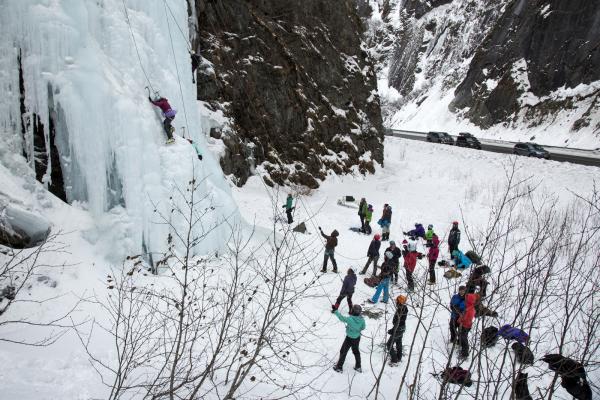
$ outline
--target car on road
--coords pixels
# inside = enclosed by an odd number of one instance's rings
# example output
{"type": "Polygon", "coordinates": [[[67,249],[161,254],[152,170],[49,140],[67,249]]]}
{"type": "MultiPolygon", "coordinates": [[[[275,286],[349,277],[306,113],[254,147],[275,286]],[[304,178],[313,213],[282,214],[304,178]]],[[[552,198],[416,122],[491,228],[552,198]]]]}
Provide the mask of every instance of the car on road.
{"type": "Polygon", "coordinates": [[[472,148],[481,150],[481,144],[477,138],[471,134],[467,132],[460,132],[456,140],[455,146],[472,148]]]}
{"type": "Polygon", "coordinates": [[[524,155],[530,157],[542,158],[549,159],[551,154],[541,146],[535,143],[528,142],[526,143],[518,143],[514,145],[513,153],[519,155],[524,155]]]}
{"type": "Polygon", "coordinates": [[[453,145],[454,141],[452,137],[447,133],[446,132],[442,132],[430,131],[427,135],[426,140],[429,142],[447,144],[453,145]]]}

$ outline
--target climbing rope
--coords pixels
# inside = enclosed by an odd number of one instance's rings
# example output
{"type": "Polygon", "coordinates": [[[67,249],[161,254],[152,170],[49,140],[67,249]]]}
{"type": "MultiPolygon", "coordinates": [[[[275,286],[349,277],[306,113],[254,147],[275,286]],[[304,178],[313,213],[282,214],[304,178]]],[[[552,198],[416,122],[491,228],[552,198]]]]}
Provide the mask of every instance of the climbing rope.
{"type": "Polygon", "coordinates": [[[188,133],[190,133],[185,104],[185,102],[182,87],[177,63],[176,56],[174,49],[173,41],[170,27],[168,11],[168,6],[165,0],[164,2],[165,8],[165,13],[167,25],[173,57],[176,71],[179,88],[184,114],[185,122],[188,133]]]}
{"type": "Polygon", "coordinates": [[[166,0],[163,0],[163,1],[172,17],[179,31],[184,39],[186,43],[187,48],[190,53],[192,52],[192,47],[188,37],[185,34],[180,26],[177,22],[177,20],[166,0]]]}
{"type": "Polygon", "coordinates": [[[155,92],[150,81],[142,62],[136,40],[133,31],[125,2],[125,0],[122,0],[123,7],[131,37],[135,48],[139,64],[142,71],[150,88],[153,92],[155,92]]]}

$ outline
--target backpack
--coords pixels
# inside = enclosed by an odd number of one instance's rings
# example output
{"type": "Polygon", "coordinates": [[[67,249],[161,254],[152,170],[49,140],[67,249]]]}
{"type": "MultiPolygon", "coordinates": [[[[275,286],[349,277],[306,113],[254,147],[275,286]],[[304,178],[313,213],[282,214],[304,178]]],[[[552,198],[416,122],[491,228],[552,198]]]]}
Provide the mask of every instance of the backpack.
{"type": "Polygon", "coordinates": [[[534,356],[530,349],[526,346],[518,342],[514,342],[511,347],[515,353],[516,358],[521,364],[525,364],[532,365],[534,362],[534,356]]]}
{"type": "Polygon", "coordinates": [[[473,263],[478,264],[482,263],[481,262],[481,257],[476,253],[472,250],[470,250],[465,253],[465,256],[470,259],[473,263]]]}
{"type": "Polygon", "coordinates": [[[364,283],[368,286],[373,288],[377,286],[379,284],[380,280],[380,278],[375,276],[373,277],[368,277],[364,278],[364,283]]]}
{"type": "Polygon", "coordinates": [[[453,367],[449,367],[445,369],[442,373],[442,378],[445,382],[467,386],[471,386],[472,384],[471,377],[471,373],[467,370],[463,369],[458,366],[453,367]]]}
{"type": "Polygon", "coordinates": [[[497,342],[498,338],[498,328],[497,328],[493,326],[485,327],[482,331],[481,337],[481,341],[484,347],[490,347],[494,346],[497,342]]]}
{"type": "Polygon", "coordinates": [[[457,278],[461,276],[462,276],[462,274],[454,269],[450,269],[445,272],[444,273],[444,277],[448,279],[457,278]]]}

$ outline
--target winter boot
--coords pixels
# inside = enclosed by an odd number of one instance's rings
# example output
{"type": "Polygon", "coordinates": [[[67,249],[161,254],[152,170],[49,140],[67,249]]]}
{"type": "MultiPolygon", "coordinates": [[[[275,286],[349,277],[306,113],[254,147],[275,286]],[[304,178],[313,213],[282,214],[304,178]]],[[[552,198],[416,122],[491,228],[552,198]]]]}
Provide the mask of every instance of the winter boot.
{"type": "Polygon", "coordinates": [[[356,366],[355,365],[354,370],[358,372],[358,373],[362,373],[362,369],[359,365],[358,367],[356,366]]]}
{"type": "Polygon", "coordinates": [[[342,373],[343,371],[342,367],[337,365],[338,364],[334,365],[333,370],[339,373],[342,373]]]}

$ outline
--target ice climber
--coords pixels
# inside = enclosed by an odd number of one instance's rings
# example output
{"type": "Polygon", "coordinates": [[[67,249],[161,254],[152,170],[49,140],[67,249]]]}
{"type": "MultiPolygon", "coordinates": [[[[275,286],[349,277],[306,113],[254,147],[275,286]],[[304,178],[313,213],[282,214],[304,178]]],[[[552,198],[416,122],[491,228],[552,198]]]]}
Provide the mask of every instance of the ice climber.
{"type": "Polygon", "coordinates": [[[288,194],[287,198],[286,199],[286,203],[281,207],[286,209],[287,220],[288,224],[289,224],[293,223],[293,219],[292,212],[293,211],[295,207],[293,207],[293,199],[292,194],[288,194]]]}
{"type": "Polygon", "coordinates": [[[358,210],[358,214],[361,223],[360,232],[365,232],[365,218],[367,213],[368,207],[368,203],[367,203],[365,198],[363,196],[360,201],[358,210]]]}
{"type": "Polygon", "coordinates": [[[439,254],[439,240],[437,235],[433,234],[431,238],[431,244],[428,251],[429,271],[429,278],[428,283],[432,285],[436,283],[435,267],[439,254]]]}
{"type": "Polygon", "coordinates": [[[338,297],[334,305],[332,305],[332,312],[335,312],[339,307],[342,300],[346,298],[347,300],[349,311],[351,311],[353,306],[352,300],[352,296],[354,292],[357,279],[356,275],[353,269],[349,268],[346,276],[343,281],[342,288],[338,297]]]}
{"type": "Polygon", "coordinates": [[[449,254],[452,254],[454,250],[458,250],[458,246],[460,242],[461,235],[461,231],[458,227],[459,224],[458,221],[454,221],[451,229],[449,233],[448,238],[449,254]]]}
{"type": "Polygon", "coordinates": [[[337,274],[337,264],[335,258],[334,259],[335,250],[334,250],[338,243],[337,237],[339,236],[339,232],[336,230],[332,231],[331,235],[325,235],[319,226],[319,230],[321,234],[326,240],[323,265],[321,272],[327,272],[327,266],[328,260],[330,257],[333,265],[333,272],[337,274]]]}
{"type": "Polygon", "coordinates": [[[389,240],[391,220],[392,216],[392,209],[387,202],[384,206],[382,216],[379,220],[378,223],[382,229],[382,240],[385,241],[389,240]]]}
{"type": "Polygon", "coordinates": [[[157,96],[154,100],[149,96],[148,98],[151,103],[161,109],[164,118],[163,125],[164,130],[168,138],[166,143],[173,143],[174,141],[173,135],[174,129],[171,124],[175,117],[177,111],[171,107],[167,99],[163,97],[157,96]]]}
{"type": "Polygon", "coordinates": [[[390,246],[384,251],[393,253],[393,258],[391,259],[392,271],[391,277],[394,284],[397,284],[399,271],[399,267],[400,259],[402,256],[402,251],[396,246],[395,241],[392,240],[389,242],[390,246]]]}
{"type": "Polygon", "coordinates": [[[333,369],[338,372],[342,372],[345,359],[349,349],[352,349],[355,359],[355,364],[354,369],[358,372],[362,372],[361,365],[361,359],[359,347],[361,332],[366,326],[364,318],[361,316],[362,310],[361,306],[357,304],[353,305],[353,306],[349,316],[344,316],[337,310],[333,311],[339,320],[346,324],[346,336],[344,341],[340,350],[340,357],[333,369]]]}
{"type": "Polygon", "coordinates": [[[475,309],[475,305],[478,299],[478,294],[466,294],[465,299],[465,304],[466,304],[464,313],[459,316],[458,320],[459,332],[460,354],[460,358],[467,358],[469,354],[468,334],[472,326],[474,318],[476,313],[475,309]]]}
{"type": "Polygon", "coordinates": [[[389,338],[386,344],[387,349],[390,353],[390,363],[394,365],[401,361],[402,355],[402,339],[405,331],[408,312],[408,307],[406,306],[407,296],[399,295],[396,299],[396,311],[393,318],[393,324],[392,328],[388,330],[389,338]]]}
{"type": "Polygon", "coordinates": [[[458,339],[458,320],[460,316],[464,313],[466,307],[465,302],[466,286],[459,286],[458,293],[454,294],[451,299],[450,306],[451,313],[449,326],[450,334],[450,339],[451,343],[457,343],[458,339]]]}
{"type": "Polygon", "coordinates": [[[373,206],[370,204],[368,204],[367,211],[365,216],[364,233],[368,234],[369,236],[372,232],[372,229],[370,225],[370,224],[372,220],[373,210],[373,206]]]}
{"type": "Polygon", "coordinates": [[[378,302],[380,295],[383,290],[383,298],[382,302],[387,303],[389,299],[389,291],[390,275],[391,275],[393,266],[391,261],[393,257],[393,253],[387,250],[384,254],[384,261],[381,266],[379,275],[380,281],[372,298],[369,298],[367,301],[374,304],[378,302]]]}
{"type": "Polygon", "coordinates": [[[361,275],[365,275],[371,263],[373,263],[373,276],[375,276],[377,271],[377,264],[379,257],[379,252],[381,244],[380,240],[381,238],[380,234],[375,234],[370,244],[368,249],[367,254],[368,259],[364,267],[360,273],[361,275]]]}

